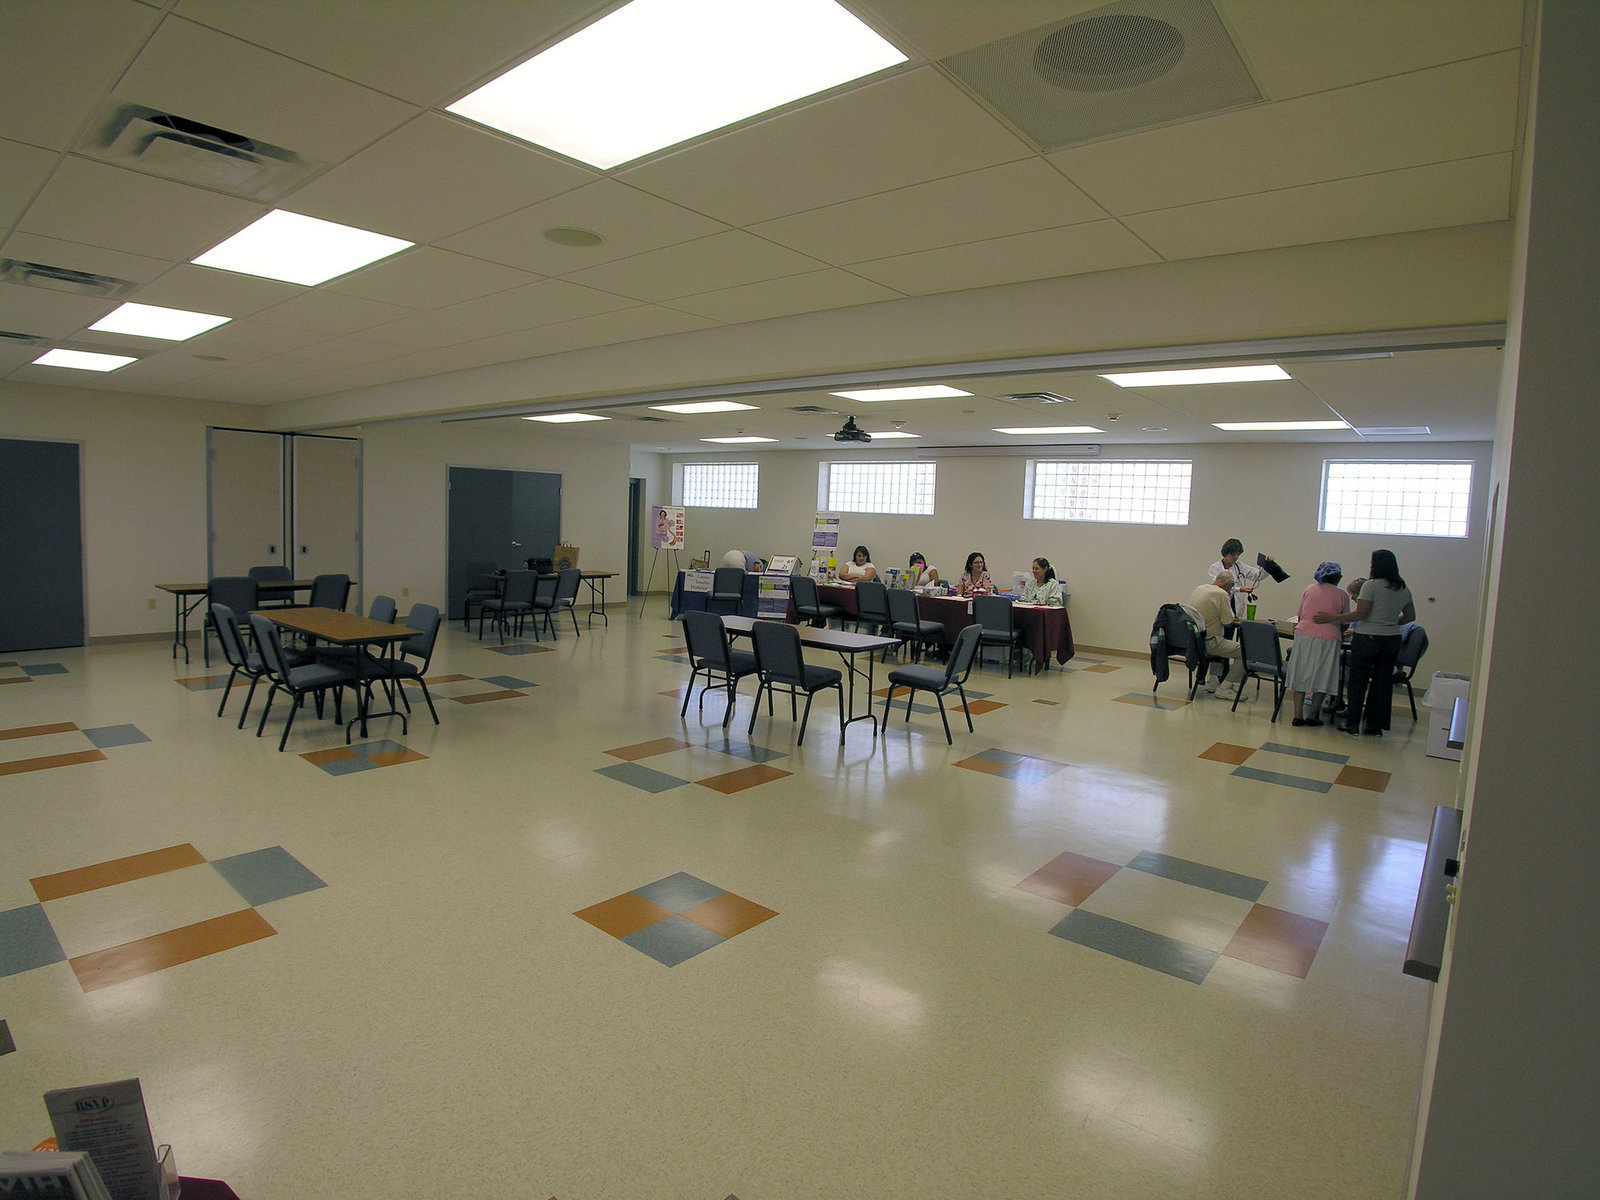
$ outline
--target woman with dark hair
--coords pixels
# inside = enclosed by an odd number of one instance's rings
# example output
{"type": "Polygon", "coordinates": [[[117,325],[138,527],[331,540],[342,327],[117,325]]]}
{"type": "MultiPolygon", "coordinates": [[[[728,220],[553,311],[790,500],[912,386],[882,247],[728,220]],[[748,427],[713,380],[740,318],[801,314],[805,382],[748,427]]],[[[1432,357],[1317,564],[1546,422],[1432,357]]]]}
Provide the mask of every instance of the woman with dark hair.
{"type": "Polygon", "coordinates": [[[869,581],[875,579],[877,574],[875,566],[870,561],[871,556],[866,546],[858,545],[853,552],[852,561],[841,565],[838,573],[841,581],[852,582],[869,581]]]}
{"type": "Polygon", "coordinates": [[[1400,626],[1415,619],[1414,599],[1399,572],[1396,557],[1390,550],[1374,550],[1368,579],[1362,587],[1353,610],[1347,613],[1318,612],[1313,619],[1320,624],[1354,625],[1350,646],[1345,719],[1341,727],[1346,733],[1378,735],[1389,728],[1393,687],[1393,668],[1402,640],[1400,626]]]}
{"type": "Polygon", "coordinates": [[[1031,582],[1025,584],[1020,594],[1020,602],[1060,607],[1064,602],[1062,589],[1055,572],[1046,557],[1033,558],[1031,566],[1033,578],[1031,582]]]}
{"type": "Polygon", "coordinates": [[[979,552],[971,552],[966,559],[965,570],[959,585],[959,593],[963,596],[971,596],[975,591],[994,592],[993,580],[987,571],[984,556],[979,552]]]}
{"type": "Polygon", "coordinates": [[[925,557],[921,552],[913,551],[908,559],[908,568],[910,576],[910,587],[915,588],[936,584],[940,581],[937,570],[927,565],[925,557]]]}

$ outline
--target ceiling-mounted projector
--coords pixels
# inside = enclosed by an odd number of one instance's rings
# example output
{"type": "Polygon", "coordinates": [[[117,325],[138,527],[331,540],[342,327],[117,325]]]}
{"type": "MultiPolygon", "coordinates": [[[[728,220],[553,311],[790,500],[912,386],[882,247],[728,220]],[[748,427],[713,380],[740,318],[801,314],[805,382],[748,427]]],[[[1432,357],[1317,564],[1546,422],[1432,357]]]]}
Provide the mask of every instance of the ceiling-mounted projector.
{"type": "Polygon", "coordinates": [[[841,442],[868,442],[872,441],[872,435],[858,427],[853,416],[849,416],[842,428],[833,435],[835,440],[841,442]]]}

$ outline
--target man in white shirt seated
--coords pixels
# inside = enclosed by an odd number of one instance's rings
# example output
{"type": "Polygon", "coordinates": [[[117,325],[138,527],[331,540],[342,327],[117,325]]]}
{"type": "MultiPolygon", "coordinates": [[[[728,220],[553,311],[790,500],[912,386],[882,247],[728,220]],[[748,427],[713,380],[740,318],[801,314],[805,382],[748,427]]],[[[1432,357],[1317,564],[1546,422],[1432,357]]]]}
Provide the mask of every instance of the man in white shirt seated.
{"type": "MultiPolygon", "coordinates": [[[[1205,650],[1209,657],[1223,659],[1222,669],[1226,671],[1239,659],[1240,643],[1223,638],[1223,627],[1234,619],[1231,603],[1232,575],[1223,571],[1212,580],[1197,587],[1189,599],[1188,606],[1198,614],[1204,623],[1205,650]]],[[[1204,681],[1206,693],[1231,701],[1237,693],[1237,682],[1230,680],[1219,685],[1218,681],[1208,676],[1204,681]]]]}

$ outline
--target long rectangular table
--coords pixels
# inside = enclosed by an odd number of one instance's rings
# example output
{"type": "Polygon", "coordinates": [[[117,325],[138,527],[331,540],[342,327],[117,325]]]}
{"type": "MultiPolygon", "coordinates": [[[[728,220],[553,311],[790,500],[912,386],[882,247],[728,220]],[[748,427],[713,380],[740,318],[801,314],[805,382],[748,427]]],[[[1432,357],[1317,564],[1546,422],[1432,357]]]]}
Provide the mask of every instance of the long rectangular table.
{"type": "MultiPolygon", "coordinates": [[[[799,632],[802,645],[834,651],[846,665],[845,675],[848,681],[845,727],[857,721],[871,721],[875,738],[878,731],[878,719],[872,709],[872,696],[876,655],[878,651],[899,645],[898,639],[838,630],[801,626],[799,632]],[[857,714],[854,707],[855,679],[858,674],[866,678],[867,713],[857,714]],[[856,665],[856,657],[863,652],[867,655],[868,670],[861,673],[856,665]]],[[[749,636],[758,618],[728,615],[721,618],[730,635],[749,636]]]]}
{"type": "MultiPolygon", "coordinates": [[[[370,717],[396,715],[401,717],[403,734],[409,730],[406,714],[396,706],[379,713],[370,713],[366,655],[358,652],[368,646],[375,646],[385,653],[418,632],[408,626],[378,621],[361,615],[320,607],[261,609],[253,615],[264,616],[278,626],[336,646],[356,648],[358,717],[363,738],[367,737],[367,722],[370,717]]],[[[353,719],[346,727],[346,743],[350,741],[356,723],[353,719]]]]}
{"type": "MultiPolygon", "coordinates": [[[[1064,607],[1033,606],[1016,603],[1012,606],[1013,625],[1022,632],[1023,645],[1031,652],[1034,674],[1046,669],[1052,656],[1060,665],[1069,662],[1075,652],[1069,617],[1064,607]]],[[[957,596],[943,597],[917,594],[917,602],[920,619],[941,623],[944,629],[944,653],[948,652],[961,630],[972,623],[971,599],[957,596]]],[[[854,587],[846,585],[819,585],[819,598],[823,603],[837,605],[852,619],[858,614],[854,587]]]]}
{"type": "MultiPolygon", "coordinates": [[[[156,587],[173,595],[175,606],[172,657],[176,657],[179,647],[183,650],[186,665],[190,660],[187,642],[187,618],[206,598],[209,592],[209,584],[205,582],[191,583],[158,583],[156,587]]],[[[274,580],[264,583],[263,590],[267,589],[297,592],[311,590],[314,581],[307,579],[274,580]]],[[[203,638],[204,662],[209,666],[209,646],[203,638]]]]}

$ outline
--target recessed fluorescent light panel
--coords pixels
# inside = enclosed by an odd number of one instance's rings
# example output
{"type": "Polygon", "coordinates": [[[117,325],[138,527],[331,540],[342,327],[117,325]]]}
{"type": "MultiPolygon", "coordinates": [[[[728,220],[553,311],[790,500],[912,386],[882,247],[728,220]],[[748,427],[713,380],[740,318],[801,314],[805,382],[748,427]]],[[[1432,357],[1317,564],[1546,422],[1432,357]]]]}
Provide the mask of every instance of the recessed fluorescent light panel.
{"type": "Polygon", "coordinates": [[[994,428],[994,432],[1015,436],[1079,434],[1102,433],[1098,428],[1086,426],[1050,426],[1048,427],[1026,427],[994,428]]]}
{"type": "Polygon", "coordinates": [[[1265,365],[1104,374],[1099,377],[1125,388],[1247,382],[1291,379],[1290,375],[1274,364],[1265,365]]]}
{"type": "Polygon", "coordinates": [[[197,312],[133,303],[124,303],[100,320],[89,326],[91,330],[126,334],[177,341],[185,340],[228,322],[230,318],[197,312]]]}
{"type": "Polygon", "coordinates": [[[310,286],[319,284],[409,248],[414,243],[380,234],[276,209],[192,261],[197,265],[310,286]]]}
{"type": "Polygon", "coordinates": [[[757,406],[729,401],[705,401],[699,402],[648,406],[655,410],[684,414],[718,413],[747,410],[754,410],[757,406]]]}
{"type": "Polygon", "coordinates": [[[969,396],[973,394],[945,385],[890,387],[864,390],[831,392],[830,395],[866,402],[925,399],[969,396]]]}
{"type": "Polygon", "coordinates": [[[874,441],[898,439],[911,439],[920,438],[922,435],[901,431],[888,431],[884,432],[870,431],[872,440],[874,441]]]}
{"type": "Polygon", "coordinates": [[[1213,423],[1214,427],[1224,431],[1233,432],[1283,431],[1312,431],[1349,429],[1348,424],[1340,419],[1331,421],[1223,422],[1213,423]]]}
{"type": "Polygon", "coordinates": [[[559,424],[604,421],[612,419],[606,416],[575,412],[555,413],[523,416],[525,420],[559,424]]]}
{"type": "Polygon", "coordinates": [[[699,440],[708,442],[726,444],[737,444],[768,443],[777,441],[779,439],[750,435],[742,435],[740,436],[718,437],[703,438],[699,440]]]}
{"type": "Polygon", "coordinates": [[[136,361],[135,357],[60,349],[53,349],[33,361],[34,364],[100,372],[109,372],[136,361]]]}
{"type": "Polygon", "coordinates": [[[897,49],[832,0],[634,0],[452,104],[447,110],[604,170],[906,61],[897,49]]]}

